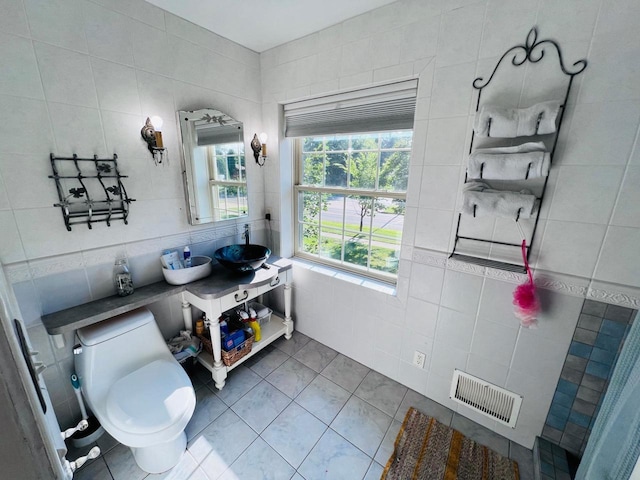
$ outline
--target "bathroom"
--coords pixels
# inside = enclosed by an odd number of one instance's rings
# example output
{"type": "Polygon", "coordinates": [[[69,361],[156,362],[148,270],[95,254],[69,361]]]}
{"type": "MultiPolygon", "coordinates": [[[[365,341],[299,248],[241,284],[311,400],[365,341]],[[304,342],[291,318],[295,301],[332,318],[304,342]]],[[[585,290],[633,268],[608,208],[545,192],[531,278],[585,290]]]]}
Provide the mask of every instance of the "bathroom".
{"type": "MultiPolygon", "coordinates": [[[[640,110],[637,28],[640,24],[640,7],[635,0],[481,1],[402,0],[348,16],[277,46],[247,48],[143,0],[3,0],[0,22],[0,111],[5,120],[0,132],[0,260],[18,301],[29,336],[47,369],[43,373],[61,429],[79,421],[77,401],[68,378],[73,368],[73,335],[65,337],[65,348],[57,348],[40,321],[43,315],[112,295],[113,260],[123,255],[128,259],[136,287],[163,280],[158,255],[165,249],[189,245],[194,253],[209,255],[218,247],[240,242],[244,223],[250,224],[252,242],[268,245],[276,255],[289,258],[294,254],[293,178],[292,145],[282,134],[282,104],[297,100],[411,79],[418,80],[411,163],[397,279],[388,284],[296,259],[293,268],[293,314],[296,331],[445,406],[457,408],[448,396],[454,367],[525,397],[515,430],[470,412],[471,419],[529,449],[542,434],[585,299],[636,310],[640,304],[640,261],[636,251],[640,240],[640,148],[637,144],[640,110]],[[472,80],[489,74],[504,51],[524,41],[534,24],[540,37],[559,42],[567,65],[586,57],[589,67],[575,79],[530,259],[543,308],[535,330],[521,327],[513,314],[512,295],[523,276],[449,262],[476,105],[472,80]],[[254,133],[267,132],[267,159],[261,167],[247,154],[248,217],[215,224],[189,225],[185,202],[176,111],[213,107],[244,122],[246,150],[254,133]],[[117,156],[132,203],[127,223],[78,225],[68,232],[59,211],[49,154],[91,156],[117,156]],[[156,166],[139,132],[147,116],[162,116],[167,160],[156,166]],[[424,369],[413,366],[414,351],[425,353],[424,369]]],[[[150,305],[164,338],[176,334],[184,320],[179,296],[150,305]]],[[[528,85],[518,70],[498,85],[509,96],[528,88],[543,96],[546,85],[528,85]]],[[[242,19],[249,25],[265,21],[257,10],[242,19]]],[[[286,31],[282,17],[268,23],[286,31]]]]}

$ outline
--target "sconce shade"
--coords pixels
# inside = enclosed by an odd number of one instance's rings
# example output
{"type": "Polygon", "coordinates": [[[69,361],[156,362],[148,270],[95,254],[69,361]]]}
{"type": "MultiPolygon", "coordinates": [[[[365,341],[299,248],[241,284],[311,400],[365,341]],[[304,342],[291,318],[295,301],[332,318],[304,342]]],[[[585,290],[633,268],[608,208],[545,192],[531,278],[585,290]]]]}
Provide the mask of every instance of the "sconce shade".
{"type": "Polygon", "coordinates": [[[150,118],[150,120],[152,124],[156,131],[158,131],[162,129],[163,123],[163,119],[159,116],[155,115],[150,118]]]}

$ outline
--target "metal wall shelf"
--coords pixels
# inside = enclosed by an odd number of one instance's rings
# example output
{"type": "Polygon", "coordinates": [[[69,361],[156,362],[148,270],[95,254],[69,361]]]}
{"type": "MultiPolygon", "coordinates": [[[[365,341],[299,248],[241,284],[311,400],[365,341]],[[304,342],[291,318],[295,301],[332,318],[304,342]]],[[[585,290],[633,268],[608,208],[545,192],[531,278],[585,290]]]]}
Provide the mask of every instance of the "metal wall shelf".
{"type": "MultiPolygon", "coordinates": [[[[545,57],[545,48],[555,49],[558,59],[560,69],[563,74],[569,77],[557,121],[557,127],[554,134],[544,136],[551,145],[550,152],[551,164],[555,153],[562,124],[574,77],[585,70],[587,62],[584,58],[573,63],[570,70],[565,66],[560,46],[556,41],[547,39],[538,40],[536,26],[528,32],[525,43],[508,49],[497,62],[489,78],[485,81],[484,77],[479,77],[474,80],[472,85],[478,92],[476,107],[476,115],[480,109],[483,90],[490,84],[503,61],[512,54],[511,63],[514,67],[539,63],[545,57]]],[[[456,230],[453,250],[449,257],[453,259],[482,266],[516,272],[526,272],[524,264],[512,263],[490,258],[495,245],[507,250],[518,249],[513,252],[520,252],[522,245],[504,238],[495,239],[496,233],[492,231],[491,238],[476,237],[471,235],[461,234],[465,222],[471,222],[478,220],[472,216],[459,213],[456,230]],[[479,250],[483,250],[482,245],[488,246],[490,253],[485,256],[464,251],[460,251],[460,240],[468,241],[472,244],[477,243],[479,250]]],[[[529,235],[525,235],[527,256],[529,258],[537,227],[542,203],[548,182],[548,176],[541,182],[528,178],[528,171],[526,178],[520,181],[520,185],[534,184],[539,191],[535,193],[539,200],[539,206],[533,222],[533,226],[529,235]]],[[[474,151],[475,130],[472,134],[469,150],[469,155],[474,151]]],[[[519,228],[519,218],[515,217],[514,221],[519,228]]],[[[496,189],[500,189],[502,183],[498,181],[496,189]]],[[[468,181],[465,175],[465,183],[468,181]]]]}
{"type": "Polygon", "coordinates": [[[53,207],[60,207],[66,228],[71,231],[74,224],[86,224],[90,230],[93,223],[105,222],[110,227],[113,220],[121,220],[128,224],[129,205],[136,199],[129,198],[121,179],[128,176],[121,175],[118,169],[116,153],[113,158],[99,159],[96,155],[92,158],[80,158],[75,154],[71,157],[57,157],[51,152],[50,158],[53,174],[48,177],[55,180],[59,201],[53,207]]]}

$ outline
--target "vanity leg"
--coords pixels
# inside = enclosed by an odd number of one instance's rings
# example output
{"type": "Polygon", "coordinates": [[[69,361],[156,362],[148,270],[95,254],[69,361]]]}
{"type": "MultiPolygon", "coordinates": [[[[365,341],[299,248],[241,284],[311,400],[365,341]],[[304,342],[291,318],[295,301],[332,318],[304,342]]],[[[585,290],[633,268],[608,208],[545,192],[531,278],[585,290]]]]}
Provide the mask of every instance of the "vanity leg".
{"type": "Polygon", "coordinates": [[[192,317],[192,312],[191,305],[186,299],[184,293],[182,293],[182,310],[185,329],[193,332],[192,317]]]}
{"type": "Polygon", "coordinates": [[[227,374],[227,367],[223,364],[221,354],[221,338],[219,325],[217,321],[208,320],[208,324],[211,337],[214,362],[214,367],[212,371],[212,376],[216,387],[219,391],[224,387],[227,374]]]}
{"type": "Polygon", "coordinates": [[[286,328],[285,337],[286,340],[291,339],[294,328],[294,324],[291,315],[292,289],[291,283],[284,284],[284,313],[285,315],[284,324],[286,328]]]}

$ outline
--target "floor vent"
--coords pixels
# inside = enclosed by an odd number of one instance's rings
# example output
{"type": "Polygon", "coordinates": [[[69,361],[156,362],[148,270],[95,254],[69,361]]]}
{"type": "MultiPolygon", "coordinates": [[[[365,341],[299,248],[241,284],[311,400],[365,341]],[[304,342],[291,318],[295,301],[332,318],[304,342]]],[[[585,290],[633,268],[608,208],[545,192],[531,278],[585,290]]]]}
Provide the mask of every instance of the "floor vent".
{"type": "Polygon", "coordinates": [[[521,396],[494,385],[456,369],[453,378],[451,387],[450,396],[453,400],[466,406],[484,415],[510,427],[515,428],[516,423],[522,400],[521,396]]]}

